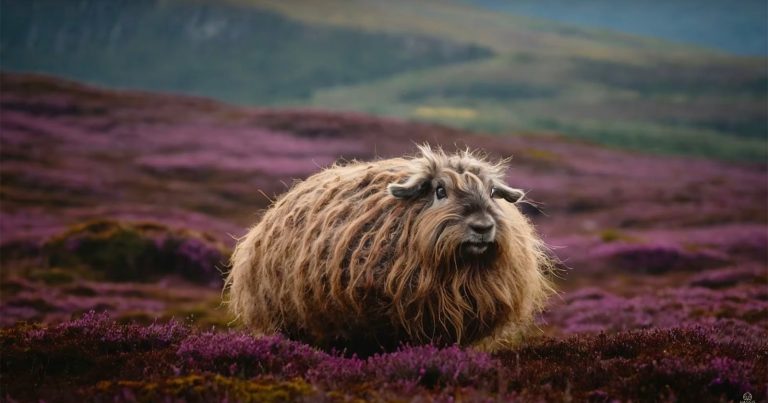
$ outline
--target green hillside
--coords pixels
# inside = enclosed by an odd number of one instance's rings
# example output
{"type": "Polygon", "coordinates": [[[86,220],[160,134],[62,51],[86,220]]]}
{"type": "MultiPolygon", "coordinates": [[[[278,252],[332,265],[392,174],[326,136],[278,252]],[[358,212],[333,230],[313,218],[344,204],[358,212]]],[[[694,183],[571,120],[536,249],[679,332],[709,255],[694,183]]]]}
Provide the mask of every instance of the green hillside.
{"type": "Polygon", "coordinates": [[[539,132],[554,133],[623,148],[652,152],[758,162],[768,160],[768,58],[743,57],[625,34],[566,25],[493,11],[456,0],[392,0],[384,2],[369,0],[230,0],[110,1],[0,0],[0,67],[6,70],[43,72],[111,86],[189,93],[250,105],[313,107],[355,111],[438,123],[491,133],[539,132]]]}
{"type": "Polygon", "coordinates": [[[367,112],[433,121],[469,129],[503,133],[511,131],[537,131],[556,132],[615,146],[654,152],[709,156],[727,159],[743,159],[761,161],[766,160],[766,77],[759,61],[720,59],[696,60],[657,57],[651,61],[624,62],[525,54],[511,54],[486,61],[408,74],[371,84],[318,91],[312,98],[313,105],[341,109],[355,109],[367,112]]]}
{"type": "Polygon", "coordinates": [[[554,132],[607,145],[656,153],[704,156],[731,160],[764,161],[768,158],[768,59],[759,57],[740,57],[703,49],[607,31],[570,26],[485,10],[464,3],[436,0],[413,2],[394,0],[370,13],[373,2],[359,1],[349,3],[341,0],[282,2],[275,0],[232,0],[272,9],[303,21],[377,31],[420,33],[474,43],[493,49],[497,54],[494,58],[406,73],[365,84],[324,89],[314,93],[310,101],[313,106],[345,110],[352,109],[370,113],[431,121],[474,130],[502,133],[517,132],[554,132]]]}
{"type": "Polygon", "coordinates": [[[49,0],[14,1],[1,0],[2,22],[0,26],[0,65],[7,70],[43,72],[116,87],[139,88],[196,94],[242,104],[274,105],[288,100],[307,99],[315,91],[321,88],[365,82],[381,77],[446,64],[486,58],[492,54],[489,49],[415,34],[371,33],[352,29],[308,24],[291,20],[274,12],[253,7],[198,1],[112,0],[107,2],[98,0],[71,1],[49,0]]]}

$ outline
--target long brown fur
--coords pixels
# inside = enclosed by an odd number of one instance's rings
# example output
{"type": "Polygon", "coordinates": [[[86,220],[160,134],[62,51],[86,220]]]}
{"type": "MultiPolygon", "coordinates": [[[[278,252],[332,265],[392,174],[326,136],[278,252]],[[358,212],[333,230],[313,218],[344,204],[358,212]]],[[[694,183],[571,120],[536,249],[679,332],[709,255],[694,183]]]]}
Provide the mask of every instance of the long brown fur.
{"type": "Polygon", "coordinates": [[[423,146],[420,156],[334,166],[307,178],[279,197],[235,248],[227,281],[230,310],[249,327],[264,334],[280,333],[323,347],[340,347],[363,353],[395,348],[401,343],[414,344],[430,343],[493,346],[506,343],[522,333],[553,290],[547,277],[548,265],[545,250],[530,223],[511,202],[490,196],[492,186],[505,197],[517,191],[504,185],[505,165],[490,163],[468,151],[452,155],[423,146]],[[465,232],[463,221],[470,205],[487,210],[495,219],[497,228],[494,255],[484,259],[464,259],[459,252],[465,232]],[[436,183],[443,183],[449,194],[444,203],[436,202],[433,190],[436,183]]]}

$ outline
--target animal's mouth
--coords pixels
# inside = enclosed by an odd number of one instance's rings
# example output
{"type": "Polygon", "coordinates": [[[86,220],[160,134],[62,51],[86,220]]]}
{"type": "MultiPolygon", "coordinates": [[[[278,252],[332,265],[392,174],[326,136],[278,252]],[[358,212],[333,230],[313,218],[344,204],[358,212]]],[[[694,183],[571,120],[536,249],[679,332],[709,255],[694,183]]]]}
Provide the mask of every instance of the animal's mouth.
{"type": "Polygon", "coordinates": [[[490,249],[494,242],[482,242],[468,241],[463,243],[462,244],[462,250],[466,253],[473,255],[482,255],[490,249]]]}

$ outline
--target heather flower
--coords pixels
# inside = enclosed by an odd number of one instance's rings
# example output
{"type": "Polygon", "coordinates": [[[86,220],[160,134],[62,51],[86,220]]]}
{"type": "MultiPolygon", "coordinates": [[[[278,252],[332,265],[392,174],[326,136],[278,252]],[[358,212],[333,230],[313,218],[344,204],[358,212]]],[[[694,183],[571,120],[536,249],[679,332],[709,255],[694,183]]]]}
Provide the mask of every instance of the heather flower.
{"type": "Polygon", "coordinates": [[[318,364],[326,355],[303,344],[285,339],[279,336],[268,336],[257,338],[248,334],[238,333],[217,333],[207,332],[200,334],[193,334],[182,342],[177,351],[183,365],[189,370],[202,369],[215,371],[223,374],[249,377],[259,374],[269,374],[284,378],[289,378],[303,375],[311,368],[318,364]]]}
{"type": "Polygon", "coordinates": [[[709,270],[698,274],[689,280],[689,284],[692,286],[704,287],[716,289],[725,288],[737,285],[754,283],[761,284],[768,284],[768,268],[755,265],[757,266],[737,267],[732,267],[716,270],[709,270]]]}
{"type": "Polygon", "coordinates": [[[89,340],[98,340],[100,344],[107,346],[119,346],[123,348],[150,348],[163,347],[178,341],[189,334],[189,329],[180,323],[175,321],[164,323],[155,323],[144,326],[138,325],[117,325],[106,312],[99,313],[91,311],[81,317],[72,321],[62,323],[46,331],[39,331],[29,335],[30,339],[41,338],[52,339],[58,337],[83,337],[82,341],[89,340]]]}
{"type": "Polygon", "coordinates": [[[691,270],[699,270],[719,266],[729,261],[728,256],[715,251],[689,251],[675,245],[655,244],[611,243],[596,248],[592,251],[595,260],[604,261],[607,268],[639,273],[662,274],[670,271],[691,270]]]}
{"type": "Polygon", "coordinates": [[[542,321],[557,332],[569,334],[625,331],[635,329],[662,329],[685,326],[701,326],[713,329],[714,336],[724,339],[730,339],[735,329],[745,330],[741,338],[759,338],[768,331],[768,296],[760,285],[747,286],[718,290],[696,287],[685,287],[661,289],[652,294],[642,294],[626,297],[613,294],[594,288],[581,289],[564,295],[564,302],[552,306],[543,316],[542,321]]]}
{"type": "Polygon", "coordinates": [[[396,382],[400,381],[415,382],[428,387],[440,387],[448,385],[472,385],[476,387],[490,384],[497,381],[501,370],[499,363],[486,353],[461,348],[454,346],[441,349],[432,345],[426,346],[405,347],[393,353],[376,355],[368,359],[367,365],[369,374],[379,380],[387,382],[396,382]]]}

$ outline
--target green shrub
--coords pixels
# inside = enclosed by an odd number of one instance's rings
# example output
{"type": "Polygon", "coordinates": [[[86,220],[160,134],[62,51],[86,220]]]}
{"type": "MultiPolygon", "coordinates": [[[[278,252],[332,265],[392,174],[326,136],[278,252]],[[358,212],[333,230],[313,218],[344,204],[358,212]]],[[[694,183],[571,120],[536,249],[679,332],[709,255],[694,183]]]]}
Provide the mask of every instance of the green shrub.
{"type": "Polygon", "coordinates": [[[48,241],[43,248],[43,253],[48,266],[67,268],[85,268],[93,271],[108,280],[119,281],[148,281],[167,274],[177,274],[194,281],[208,283],[221,283],[221,275],[217,266],[223,266],[226,253],[223,246],[192,232],[177,231],[155,224],[131,224],[105,220],[100,220],[78,225],[48,241]]]}

